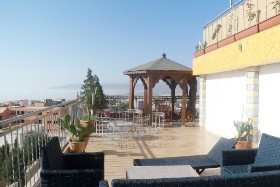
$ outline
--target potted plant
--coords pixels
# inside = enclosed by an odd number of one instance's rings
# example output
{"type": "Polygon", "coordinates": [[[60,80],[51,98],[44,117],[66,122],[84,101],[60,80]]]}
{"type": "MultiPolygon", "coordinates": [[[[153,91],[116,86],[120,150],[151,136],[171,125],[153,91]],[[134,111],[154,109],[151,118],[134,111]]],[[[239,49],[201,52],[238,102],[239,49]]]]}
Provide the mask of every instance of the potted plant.
{"type": "Polygon", "coordinates": [[[237,140],[236,149],[247,149],[252,148],[252,143],[251,141],[252,137],[251,132],[253,128],[252,121],[253,120],[249,118],[246,122],[242,121],[234,121],[234,125],[236,129],[237,133],[236,137],[234,138],[237,140]]]}
{"type": "Polygon", "coordinates": [[[91,121],[90,116],[91,115],[87,114],[83,117],[83,127],[87,127],[88,125],[88,123],[89,125],[91,121]]]}
{"type": "MultiPolygon", "coordinates": [[[[84,128],[87,128],[87,126],[94,126],[94,128],[96,128],[96,124],[97,116],[95,115],[90,115],[89,113],[87,114],[83,117],[83,121],[82,124],[84,128]]],[[[91,134],[92,133],[88,133],[83,136],[85,137],[89,137],[91,134]]]]}
{"type": "Polygon", "coordinates": [[[222,26],[220,25],[222,24],[218,24],[215,29],[213,33],[211,38],[212,38],[213,41],[217,36],[222,26]]]}
{"type": "Polygon", "coordinates": [[[60,120],[60,124],[67,132],[70,136],[70,140],[69,145],[70,143],[70,148],[71,152],[78,153],[80,153],[84,151],[85,149],[85,142],[83,138],[85,134],[89,133],[93,133],[95,130],[94,126],[90,125],[89,125],[86,127],[84,127],[81,123],[79,118],[76,118],[73,123],[69,114],[68,114],[61,119],[60,120]]]}

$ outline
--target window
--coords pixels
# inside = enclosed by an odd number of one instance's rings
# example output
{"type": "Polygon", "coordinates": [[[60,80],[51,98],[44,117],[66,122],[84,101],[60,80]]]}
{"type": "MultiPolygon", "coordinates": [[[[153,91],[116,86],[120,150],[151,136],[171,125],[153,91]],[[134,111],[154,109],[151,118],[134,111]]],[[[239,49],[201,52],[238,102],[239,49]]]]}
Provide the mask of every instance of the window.
{"type": "Polygon", "coordinates": [[[0,121],[2,121],[2,116],[0,116],[0,121]]]}

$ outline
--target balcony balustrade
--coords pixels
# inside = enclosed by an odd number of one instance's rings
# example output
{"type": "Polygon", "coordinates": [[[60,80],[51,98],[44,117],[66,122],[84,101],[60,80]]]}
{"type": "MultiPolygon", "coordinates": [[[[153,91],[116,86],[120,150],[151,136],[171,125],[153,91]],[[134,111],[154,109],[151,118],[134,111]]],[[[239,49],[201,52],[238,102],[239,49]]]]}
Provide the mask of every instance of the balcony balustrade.
{"type": "Polygon", "coordinates": [[[4,121],[0,121],[0,186],[36,186],[39,184],[40,164],[40,147],[46,144],[49,139],[54,136],[58,136],[62,147],[65,148],[69,139],[69,138],[63,129],[59,126],[59,119],[67,114],[71,115],[74,120],[77,117],[81,117],[83,113],[81,101],[76,100],[68,102],[62,104],[50,107],[34,112],[18,116],[4,121]],[[24,123],[17,123],[20,121],[24,121],[24,123]]]}
{"type": "Polygon", "coordinates": [[[215,49],[241,39],[245,37],[266,29],[279,23],[280,5],[280,0],[241,0],[231,7],[219,15],[208,23],[203,27],[203,42],[199,45],[196,46],[196,56],[209,52],[215,49]],[[269,20],[273,20],[274,23],[267,24],[266,21],[269,20]]]}

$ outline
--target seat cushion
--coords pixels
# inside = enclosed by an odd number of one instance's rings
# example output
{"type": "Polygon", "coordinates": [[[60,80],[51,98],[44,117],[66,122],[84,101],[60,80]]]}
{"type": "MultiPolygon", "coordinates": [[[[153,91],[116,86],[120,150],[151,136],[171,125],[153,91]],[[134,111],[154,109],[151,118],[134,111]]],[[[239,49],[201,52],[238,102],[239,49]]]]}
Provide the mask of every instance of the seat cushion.
{"type": "Polygon", "coordinates": [[[65,169],[65,164],[64,162],[62,150],[61,150],[59,142],[58,137],[53,137],[46,145],[42,147],[42,169],[46,169],[59,170],[65,169]]]}
{"type": "Polygon", "coordinates": [[[266,164],[271,165],[276,164],[280,164],[280,138],[276,137],[263,133],[260,141],[259,148],[257,152],[257,153],[254,164],[266,164]]]}
{"type": "Polygon", "coordinates": [[[221,173],[222,175],[227,174],[233,174],[244,173],[248,173],[250,170],[250,165],[237,165],[235,166],[223,166],[221,169],[221,173]]]}
{"type": "Polygon", "coordinates": [[[191,165],[194,169],[209,168],[213,168],[218,167],[221,165],[215,161],[209,158],[205,155],[195,155],[193,156],[189,156],[171,157],[160,158],[146,159],[135,159],[134,162],[134,166],[159,166],[178,165],[191,165]]]}

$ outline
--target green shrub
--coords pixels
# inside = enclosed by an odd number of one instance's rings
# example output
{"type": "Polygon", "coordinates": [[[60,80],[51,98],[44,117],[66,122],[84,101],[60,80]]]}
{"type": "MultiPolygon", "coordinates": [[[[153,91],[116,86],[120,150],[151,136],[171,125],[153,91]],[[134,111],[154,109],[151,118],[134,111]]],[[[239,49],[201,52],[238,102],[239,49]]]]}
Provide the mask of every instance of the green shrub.
{"type": "Polygon", "coordinates": [[[0,184],[2,180],[2,184],[6,185],[8,179],[9,184],[13,184],[12,183],[21,181],[22,186],[23,186],[25,182],[24,173],[24,166],[27,167],[27,166],[32,164],[33,162],[34,161],[38,159],[40,155],[40,148],[41,146],[46,144],[50,139],[45,133],[40,133],[36,134],[30,134],[26,135],[26,136],[23,143],[23,147],[21,149],[18,145],[18,141],[16,138],[13,145],[13,147],[9,144],[6,141],[6,144],[0,147],[0,184]],[[7,154],[7,159],[6,157],[7,154]]]}
{"type": "Polygon", "coordinates": [[[35,160],[39,158],[40,154],[40,147],[46,144],[50,139],[47,135],[48,134],[42,133],[37,133],[35,134],[29,134],[25,137],[23,145],[25,157],[25,162],[27,163],[33,160],[35,160]]]}
{"type": "Polygon", "coordinates": [[[128,102],[124,102],[120,103],[117,107],[117,110],[124,111],[126,111],[128,108],[128,102]]]}
{"type": "Polygon", "coordinates": [[[23,154],[22,149],[18,147],[17,139],[16,138],[13,147],[6,142],[6,145],[1,146],[0,149],[0,157],[1,162],[0,169],[0,182],[1,180],[5,186],[6,183],[8,179],[9,184],[20,181],[19,180],[19,176],[21,179],[23,185],[24,183],[24,172],[23,167],[24,169],[23,160],[23,154]],[[7,153],[7,158],[6,156],[7,153]]]}

